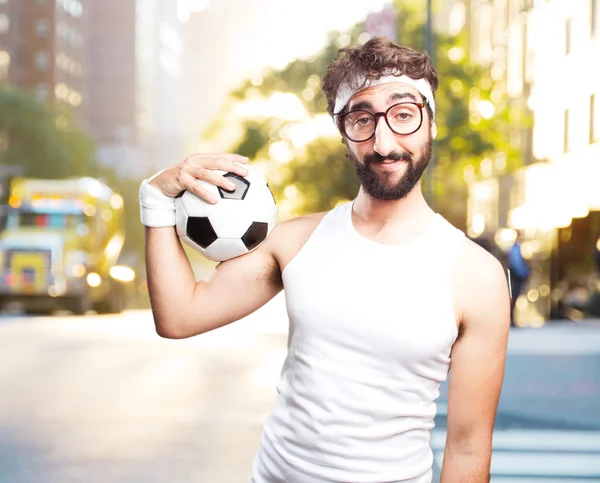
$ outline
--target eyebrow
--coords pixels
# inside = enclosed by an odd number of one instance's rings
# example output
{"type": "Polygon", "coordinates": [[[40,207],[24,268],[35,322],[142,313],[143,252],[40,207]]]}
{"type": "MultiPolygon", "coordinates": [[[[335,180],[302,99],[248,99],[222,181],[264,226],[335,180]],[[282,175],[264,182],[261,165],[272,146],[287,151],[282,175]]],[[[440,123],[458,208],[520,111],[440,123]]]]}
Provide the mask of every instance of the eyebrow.
{"type": "MultiPolygon", "coordinates": [[[[403,99],[408,98],[416,102],[420,102],[415,95],[409,92],[401,93],[395,92],[390,95],[387,100],[388,105],[394,101],[398,101],[403,99]]],[[[369,109],[373,110],[373,104],[369,101],[362,101],[353,105],[348,111],[356,110],[369,109]]]]}

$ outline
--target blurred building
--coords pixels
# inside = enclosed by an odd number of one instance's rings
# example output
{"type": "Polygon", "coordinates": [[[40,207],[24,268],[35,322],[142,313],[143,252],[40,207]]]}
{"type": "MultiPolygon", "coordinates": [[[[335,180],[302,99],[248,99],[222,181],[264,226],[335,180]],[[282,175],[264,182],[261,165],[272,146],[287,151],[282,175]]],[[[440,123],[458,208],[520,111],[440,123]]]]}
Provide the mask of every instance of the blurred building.
{"type": "Polygon", "coordinates": [[[530,113],[533,123],[531,127],[519,127],[517,123],[508,127],[511,145],[520,151],[522,169],[507,175],[499,168],[487,176],[481,176],[469,186],[469,228],[473,235],[488,235],[505,247],[510,243],[510,230],[523,230],[527,239],[523,246],[533,268],[528,289],[518,304],[526,320],[537,324],[548,318],[565,316],[563,304],[576,284],[584,285],[593,275],[593,252],[600,234],[600,123],[599,119],[600,73],[595,64],[600,57],[600,0],[569,2],[561,0],[538,1],[530,0],[471,0],[467,10],[470,19],[471,59],[489,69],[500,98],[507,96],[510,104],[530,113]]]}
{"type": "Polygon", "coordinates": [[[202,137],[202,132],[210,125],[218,111],[225,103],[230,92],[240,85],[251,69],[256,68],[257,53],[267,46],[259,44],[264,40],[264,26],[261,26],[261,12],[264,12],[264,0],[248,0],[241,2],[234,0],[207,1],[204,10],[192,12],[185,28],[185,56],[184,69],[186,108],[185,121],[189,150],[195,150],[202,137]]]}
{"type": "Polygon", "coordinates": [[[140,177],[174,163],[180,159],[183,153],[182,82],[182,59],[183,51],[182,26],[177,17],[177,4],[169,0],[105,0],[88,2],[86,20],[86,91],[91,104],[86,118],[92,135],[99,144],[98,157],[103,164],[116,168],[123,176],[140,177]]]}
{"type": "Polygon", "coordinates": [[[137,0],[136,39],[137,74],[136,78],[137,116],[142,144],[147,147],[149,154],[149,163],[152,170],[162,169],[182,160],[184,155],[184,84],[183,73],[184,51],[184,25],[178,18],[177,2],[172,0],[137,0]]]}
{"type": "Polygon", "coordinates": [[[88,101],[87,123],[94,139],[102,145],[119,144],[137,144],[139,139],[136,115],[136,15],[135,0],[104,0],[88,2],[85,21],[86,43],[86,97],[88,101]]]}
{"type": "Polygon", "coordinates": [[[189,151],[195,151],[201,136],[202,131],[207,128],[226,97],[230,87],[227,57],[227,36],[222,34],[226,26],[224,15],[219,15],[219,11],[211,10],[205,10],[191,13],[185,28],[184,38],[185,42],[184,85],[186,104],[185,116],[186,136],[189,151]]]}
{"type": "Polygon", "coordinates": [[[83,30],[85,9],[83,1],[75,0],[2,0],[0,4],[0,81],[10,82],[33,91],[43,100],[56,99],[72,108],[76,117],[80,120],[84,118],[83,111],[86,100],[83,94],[84,88],[84,41],[83,30]]]}

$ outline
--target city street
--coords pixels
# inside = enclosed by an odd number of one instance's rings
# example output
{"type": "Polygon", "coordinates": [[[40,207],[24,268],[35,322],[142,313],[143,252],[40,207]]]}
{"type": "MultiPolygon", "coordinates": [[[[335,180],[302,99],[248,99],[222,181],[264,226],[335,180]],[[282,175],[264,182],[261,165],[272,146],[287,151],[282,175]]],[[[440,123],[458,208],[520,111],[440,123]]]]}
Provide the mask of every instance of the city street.
{"type": "MultiPolygon", "coordinates": [[[[58,314],[53,317],[0,316],[0,483],[130,483],[248,482],[250,475],[252,458],[258,446],[261,429],[275,396],[275,384],[285,353],[287,323],[281,296],[243,321],[190,340],[173,341],[160,339],[154,332],[150,311],[132,311],[116,316],[74,316],[58,314]]],[[[496,427],[492,470],[494,483],[547,482],[551,483],[600,482],[600,324],[594,321],[578,324],[556,323],[541,329],[519,329],[512,331],[507,370],[496,427]]],[[[437,427],[431,438],[437,463],[442,459],[446,406],[444,389],[438,408],[437,427]]]]}

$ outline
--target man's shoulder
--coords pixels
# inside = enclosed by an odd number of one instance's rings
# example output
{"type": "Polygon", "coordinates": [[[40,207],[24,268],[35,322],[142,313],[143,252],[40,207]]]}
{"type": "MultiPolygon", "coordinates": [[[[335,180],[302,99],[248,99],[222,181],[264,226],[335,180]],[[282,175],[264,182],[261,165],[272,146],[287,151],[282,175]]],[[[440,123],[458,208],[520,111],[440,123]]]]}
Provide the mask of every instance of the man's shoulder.
{"type": "Polygon", "coordinates": [[[274,229],[272,235],[278,246],[283,242],[290,242],[298,240],[306,240],[315,229],[324,217],[329,211],[318,212],[295,217],[289,219],[278,223],[274,229]]]}
{"type": "Polygon", "coordinates": [[[460,307],[460,311],[465,323],[465,317],[471,321],[483,318],[476,315],[502,309],[508,297],[508,283],[505,269],[497,258],[473,241],[465,237],[461,245],[453,278],[455,294],[460,307]]]}
{"type": "Polygon", "coordinates": [[[500,261],[493,255],[475,242],[465,236],[461,243],[457,258],[457,262],[455,270],[455,280],[460,290],[469,295],[466,300],[472,300],[475,298],[486,299],[490,291],[505,290],[507,286],[507,281],[506,272],[500,261]]]}
{"type": "Polygon", "coordinates": [[[308,214],[291,218],[287,220],[279,222],[272,231],[267,240],[269,245],[270,251],[274,257],[280,261],[280,265],[285,265],[285,261],[293,257],[303,246],[324,217],[329,211],[308,214]]]}
{"type": "Polygon", "coordinates": [[[490,282],[490,279],[496,279],[499,273],[504,273],[504,268],[498,259],[488,251],[477,243],[467,237],[463,237],[460,248],[458,252],[458,264],[460,267],[460,272],[468,279],[472,282],[490,282]]]}

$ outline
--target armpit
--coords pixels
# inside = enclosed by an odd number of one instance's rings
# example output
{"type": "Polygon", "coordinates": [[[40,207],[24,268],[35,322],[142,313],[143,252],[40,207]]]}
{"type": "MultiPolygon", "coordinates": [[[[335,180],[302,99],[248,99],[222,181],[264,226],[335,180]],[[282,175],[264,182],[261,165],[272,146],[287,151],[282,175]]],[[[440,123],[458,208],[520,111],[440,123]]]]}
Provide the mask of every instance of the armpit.
{"type": "Polygon", "coordinates": [[[263,277],[267,282],[269,286],[279,289],[283,288],[283,284],[280,267],[276,260],[272,259],[265,268],[263,273],[263,277]]]}

